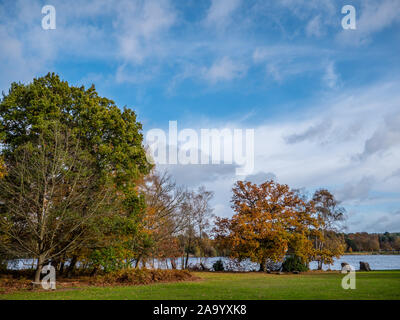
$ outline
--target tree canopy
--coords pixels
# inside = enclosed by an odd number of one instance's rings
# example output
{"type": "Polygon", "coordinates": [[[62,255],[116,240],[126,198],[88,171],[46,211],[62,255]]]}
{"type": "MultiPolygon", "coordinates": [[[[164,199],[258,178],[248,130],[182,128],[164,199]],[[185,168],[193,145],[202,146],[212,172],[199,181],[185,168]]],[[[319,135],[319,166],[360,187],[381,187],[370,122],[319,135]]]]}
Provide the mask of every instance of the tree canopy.
{"type": "Polygon", "coordinates": [[[232,207],[235,213],[231,219],[220,219],[217,223],[217,237],[228,242],[232,249],[231,256],[240,259],[248,258],[260,264],[260,269],[263,270],[267,259],[277,262],[282,260],[287,253],[292,253],[301,258],[304,262],[308,262],[313,255],[312,235],[317,236],[319,222],[313,215],[315,210],[312,202],[306,202],[286,185],[279,184],[271,180],[259,185],[248,182],[238,181],[233,188],[232,207]]]}
{"type": "Polygon", "coordinates": [[[49,72],[46,76],[34,79],[31,84],[12,83],[8,94],[4,94],[0,102],[0,140],[3,148],[2,152],[6,158],[19,146],[29,142],[37,142],[39,133],[48,128],[47,123],[51,121],[57,121],[68,127],[73,135],[80,140],[83,149],[89,151],[96,161],[97,169],[105,174],[112,173],[119,187],[130,187],[140,175],[148,173],[151,166],[147,161],[142,143],[143,138],[141,133],[142,127],[140,123],[136,121],[136,115],[134,111],[127,108],[119,109],[112,100],[99,96],[93,84],[88,90],[83,86],[78,87],[69,85],[67,81],[62,81],[59,76],[49,72]]]}
{"type": "Polygon", "coordinates": [[[4,177],[4,167],[7,175],[0,180],[0,236],[8,236],[7,249],[17,257],[35,257],[38,261],[37,275],[46,259],[59,258],[62,253],[80,254],[79,250],[90,244],[94,250],[108,245],[114,248],[119,241],[134,238],[139,231],[138,222],[144,211],[144,200],[137,190],[137,180],[149,172],[151,166],[147,161],[142,142],[141,124],[137,122],[135,112],[126,108],[122,110],[111,100],[99,96],[93,85],[89,88],[72,86],[52,72],[43,77],[35,79],[30,84],[12,83],[8,94],[4,94],[0,102],[0,155],[4,162],[0,164],[0,174],[4,177]]]}

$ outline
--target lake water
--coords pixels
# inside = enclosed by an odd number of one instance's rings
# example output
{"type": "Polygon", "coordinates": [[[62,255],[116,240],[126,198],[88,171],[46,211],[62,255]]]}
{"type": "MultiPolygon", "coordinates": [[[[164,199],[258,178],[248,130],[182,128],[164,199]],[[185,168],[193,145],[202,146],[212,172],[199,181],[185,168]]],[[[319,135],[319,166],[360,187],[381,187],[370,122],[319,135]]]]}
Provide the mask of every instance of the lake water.
{"type": "MultiPolygon", "coordinates": [[[[345,255],[335,260],[333,265],[328,266],[324,264],[323,269],[326,270],[330,267],[331,270],[341,270],[341,263],[345,262],[349,264],[355,268],[355,270],[359,270],[360,262],[361,261],[369,263],[372,270],[387,270],[400,269],[400,255],[345,255]]],[[[317,269],[317,263],[313,261],[310,265],[310,269],[317,269]]]]}
{"type": "MultiPolygon", "coordinates": [[[[341,270],[341,263],[345,262],[353,266],[355,270],[359,270],[359,261],[368,262],[372,270],[392,270],[396,269],[400,270],[400,255],[345,255],[336,260],[335,258],[333,265],[324,265],[323,268],[325,270],[329,269],[334,270],[341,270]]],[[[210,270],[215,262],[220,259],[223,261],[225,268],[233,271],[258,271],[259,265],[248,260],[243,261],[239,264],[234,263],[231,259],[224,257],[201,258],[191,257],[189,259],[189,265],[195,265],[201,262],[210,270]]],[[[34,268],[35,266],[31,259],[27,259],[25,260],[21,260],[10,262],[8,267],[11,269],[17,269],[34,268]]],[[[170,262],[165,262],[155,260],[147,263],[147,267],[164,268],[171,268],[170,262]]],[[[310,270],[317,269],[317,262],[310,262],[310,270]]],[[[180,268],[181,264],[181,260],[177,258],[177,267],[180,268]]]]}
{"type": "MultiPolygon", "coordinates": [[[[323,269],[325,270],[329,269],[334,270],[341,270],[341,263],[345,262],[353,266],[355,270],[359,270],[359,261],[368,262],[372,270],[392,270],[396,269],[400,270],[400,255],[345,255],[336,260],[335,258],[333,265],[323,265],[323,269]]],[[[241,271],[249,271],[254,270],[258,271],[259,265],[255,263],[248,261],[243,261],[239,267],[233,266],[232,270],[241,271]]],[[[211,269],[213,263],[220,259],[224,262],[224,265],[233,265],[229,258],[222,257],[215,257],[211,258],[204,259],[204,265],[211,269]]],[[[199,263],[199,258],[189,258],[189,263],[195,265],[193,264],[199,263]]],[[[310,270],[317,269],[317,262],[310,262],[310,270]]]]}

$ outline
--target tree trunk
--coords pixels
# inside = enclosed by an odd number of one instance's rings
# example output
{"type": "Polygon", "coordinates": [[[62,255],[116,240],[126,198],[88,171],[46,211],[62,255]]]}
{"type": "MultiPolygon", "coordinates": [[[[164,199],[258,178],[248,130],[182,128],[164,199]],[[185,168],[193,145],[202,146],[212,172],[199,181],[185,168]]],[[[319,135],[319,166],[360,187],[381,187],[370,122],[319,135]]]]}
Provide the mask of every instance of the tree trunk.
{"type": "Polygon", "coordinates": [[[64,261],[61,261],[59,265],[59,274],[62,275],[64,271],[64,267],[65,263],[64,261]]]}
{"type": "Polygon", "coordinates": [[[322,259],[320,260],[318,260],[318,270],[322,270],[322,259]]]}
{"type": "Polygon", "coordinates": [[[181,259],[181,268],[183,271],[184,267],[184,262],[185,258],[184,254],[185,254],[183,251],[181,259]]]}
{"type": "Polygon", "coordinates": [[[172,269],[175,269],[173,270],[177,269],[176,262],[174,258],[171,258],[170,260],[172,269]]]}
{"type": "Polygon", "coordinates": [[[96,275],[98,271],[98,268],[96,267],[94,267],[90,275],[92,277],[96,275]]]}
{"type": "Polygon", "coordinates": [[[265,262],[264,260],[261,264],[260,262],[260,265],[259,272],[265,272],[265,262]]]}
{"type": "Polygon", "coordinates": [[[140,260],[141,262],[142,255],[139,255],[135,263],[135,269],[138,269],[140,265],[140,260]]]}
{"type": "Polygon", "coordinates": [[[45,264],[47,264],[50,263],[55,269],[56,270],[58,271],[58,267],[60,262],[59,259],[52,259],[51,261],[50,259],[48,263],[45,264]]]}
{"type": "Polygon", "coordinates": [[[188,267],[189,252],[190,251],[187,251],[185,265],[185,269],[189,268],[188,267]]]}
{"type": "Polygon", "coordinates": [[[67,277],[70,277],[72,275],[75,268],[75,266],[77,262],[77,257],[75,254],[72,258],[67,270],[67,277]]]}
{"type": "Polygon", "coordinates": [[[40,284],[40,277],[44,262],[44,258],[43,255],[39,255],[38,259],[37,260],[37,268],[35,274],[34,283],[34,287],[38,287],[40,284]]]}

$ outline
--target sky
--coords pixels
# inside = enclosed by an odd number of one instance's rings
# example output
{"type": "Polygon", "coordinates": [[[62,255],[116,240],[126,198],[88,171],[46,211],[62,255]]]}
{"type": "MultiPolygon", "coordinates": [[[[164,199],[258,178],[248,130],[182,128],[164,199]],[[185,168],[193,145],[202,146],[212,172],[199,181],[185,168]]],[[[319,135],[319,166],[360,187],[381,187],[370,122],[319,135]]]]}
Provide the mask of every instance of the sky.
{"type": "Polygon", "coordinates": [[[202,165],[164,165],[178,182],[193,188],[202,185],[214,192],[213,206],[215,215],[227,217],[233,215],[230,207],[231,189],[235,180],[244,179],[257,183],[270,179],[313,193],[317,188],[329,188],[347,210],[347,232],[400,232],[400,0],[284,0],[280,1],[254,0],[151,0],[147,1],[125,0],[77,0],[71,1],[1,0],[0,7],[0,90],[7,92],[12,82],[29,83],[32,79],[54,71],[73,85],[95,85],[100,95],[113,99],[120,108],[125,106],[134,110],[143,126],[144,135],[155,127],[168,131],[169,121],[177,121],[178,130],[189,128],[198,132],[202,129],[254,129],[254,171],[246,176],[236,176],[236,164],[202,165]],[[341,8],[347,4],[355,7],[356,29],[343,29],[341,8]],[[41,11],[44,5],[52,5],[56,11],[56,29],[42,29],[42,19],[47,15],[41,11]]]}

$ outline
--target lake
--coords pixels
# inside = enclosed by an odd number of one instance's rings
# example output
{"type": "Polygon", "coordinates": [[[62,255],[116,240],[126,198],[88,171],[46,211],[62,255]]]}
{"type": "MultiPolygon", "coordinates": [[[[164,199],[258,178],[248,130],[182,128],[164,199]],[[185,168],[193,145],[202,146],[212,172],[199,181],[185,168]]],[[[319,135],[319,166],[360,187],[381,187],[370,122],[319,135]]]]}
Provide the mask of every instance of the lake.
{"type": "MultiPolygon", "coordinates": [[[[323,265],[323,269],[326,270],[330,268],[332,270],[341,270],[341,263],[346,262],[352,266],[353,266],[355,270],[359,270],[359,261],[368,262],[372,270],[389,270],[400,269],[400,255],[345,255],[336,260],[335,258],[333,265],[323,265]]],[[[245,271],[258,270],[260,265],[247,261],[243,261],[240,266],[241,267],[232,268],[237,271],[245,271]]],[[[207,258],[204,263],[204,265],[211,269],[213,263],[220,259],[224,262],[224,266],[232,264],[229,258],[221,257],[215,257],[211,258],[207,258]]],[[[199,263],[199,258],[189,258],[189,263],[195,265],[193,264],[199,263]]],[[[317,262],[310,262],[310,270],[317,269],[317,262]]]]}
{"type": "MultiPolygon", "coordinates": [[[[346,262],[355,268],[355,270],[359,270],[359,261],[368,262],[372,270],[392,270],[396,269],[400,270],[400,255],[345,255],[336,260],[335,258],[333,265],[323,265],[323,269],[326,270],[330,268],[332,270],[341,270],[341,263],[346,262]]],[[[233,271],[258,271],[259,265],[248,260],[243,261],[239,264],[234,263],[231,259],[224,257],[213,257],[209,258],[202,258],[201,260],[206,267],[211,269],[213,264],[220,259],[223,261],[225,268],[233,271]]],[[[21,260],[23,259],[9,263],[8,267],[11,269],[18,269],[35,267],[33,262],[31,259],[21,260]]],[[[169,260],[167,264],[163,261],[154,260],[154,267],[163,269],[171,266],[169,260]]],[[[189,262],[190,265],[195,265],[200,262],[200,258],[190,257],[189,262]]],[[[310,270],[317,269],[317,262],[310,262],[310,270]]],[[[181,260],[177,258],[177,267],[180,268],[181,264],[181,260]]],[[[149,262],[146,267],[152,267],[149,262]]]]}

